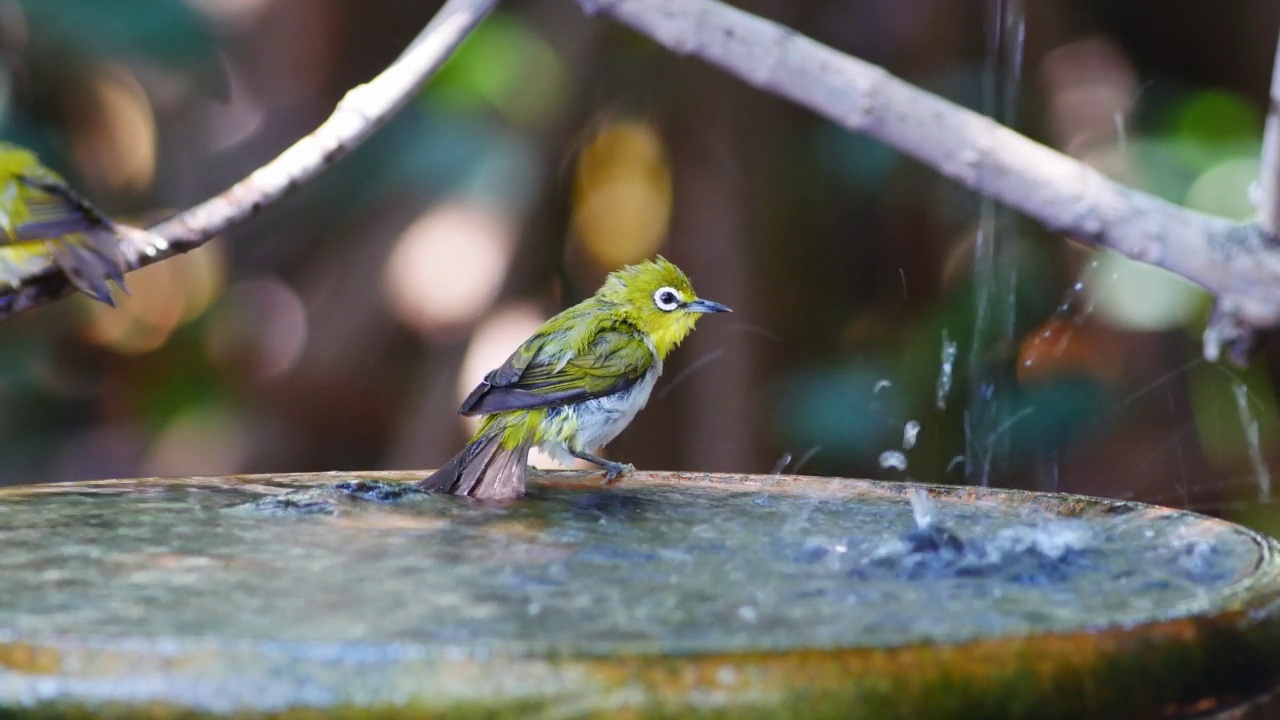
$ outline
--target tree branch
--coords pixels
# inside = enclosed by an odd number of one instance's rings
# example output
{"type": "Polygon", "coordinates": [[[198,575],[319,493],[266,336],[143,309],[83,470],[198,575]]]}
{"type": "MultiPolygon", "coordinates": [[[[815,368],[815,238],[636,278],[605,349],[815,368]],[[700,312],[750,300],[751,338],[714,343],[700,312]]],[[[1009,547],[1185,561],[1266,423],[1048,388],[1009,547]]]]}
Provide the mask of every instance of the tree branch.
{"type": "MultiPolygon", "coordinates": [[[[1240,224],[1184,208],[1110,180],[1096,170],[982,116],[900,80],[879,67],[841,53],[774,22],[735,9],[717,0],[576,0],[589,13],[600,13],[621,21],[677,53],[697,56],[764,90],[797,102],[849,130],[873,136],[971,189],[1002,202],[1079,241],[1112,248],[1136,260],[1161,267],[1197,282],[1218,299],[1205,338],[1205,357],[1216,360],[1224,344],[1233,346],[1234,357],[1250,341],[1253,328],[1280,326],[1280,246],[1270,241],[1280,223],[1280,58],[1278,54],[1257,199],[1263,222],[1240,224]]],[[[326,122],[259,170],[214,198],[143,231],[126,232],[127,259],[130,271],[187,251],[260,212],[349,153],[400,109],[493,7],[498,0],[448,0],[439,13],[393,64],[371,81],[350,91],[326,122]]],[[[0,319],[62,297],[71,290],[66,278],[52,266],[0,296],[0,319]]]]}
{"type": "MultiPolygon", "coordinates": [[[[325,171],[339,159],[347,155],[382,126],[414,96],[496,4],[498,0],[449,0],[398,59],[372,80],[349,91],[326,121],[265,165],[215,197],[163,221],[146,231],[122,227],[127,268],[128,272],[199,247],[213,237],[249,219],[325,171]]],[[[13,289],[0,293],[0,319],[56,300],[72,292],[69,281],[56,267],[50,266],[13,289]]]]}
{"type": "Polygon", "coordinates": [[[881,68],[832,49],[779,24],[736,9],[716,0],[576,0],[587,13],[607,15],[646,35],[675,53],[699,57],[765,91],[787,98],[852,131],[867,134],[920,161],[969,188],[1016,208],[1054,230],[1091,244],[1112,248],[1131,258],[1170,270],[1201,285],[1218,297],[1217,311],[1205,338],[1205,355],[1216,360],[1224,343],[1247,341],[1247,328],[1280,325],[1280,253],[1258,224],[1240,224],[1184,208],[1111,180],[1094,169],[976,113],[898,79],[881,68]]]}
{"type": "Polygon", "coordinates": [[[1273,239],[1280,238],[1280,44],[1278,42],[1268,104],[1268,111],[1263,140],[1261,169],[1258,183],[1255,187],[1256,195],[1254,203],[1259,212],[1260,225],[1273,239]]]}

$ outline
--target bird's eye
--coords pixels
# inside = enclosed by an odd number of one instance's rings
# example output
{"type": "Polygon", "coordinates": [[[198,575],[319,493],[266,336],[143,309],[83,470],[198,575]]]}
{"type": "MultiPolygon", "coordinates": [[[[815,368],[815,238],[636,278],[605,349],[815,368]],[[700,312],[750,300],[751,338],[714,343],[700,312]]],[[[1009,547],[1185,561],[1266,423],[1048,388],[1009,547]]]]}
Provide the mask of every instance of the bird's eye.
{"type": "Polygon", "coordinates": [[[681,301],[679,293],[671,287],[663,287],[654,292],[654,304],[661,310],[665,312],[669,312],[679,307],[681,301]]]}

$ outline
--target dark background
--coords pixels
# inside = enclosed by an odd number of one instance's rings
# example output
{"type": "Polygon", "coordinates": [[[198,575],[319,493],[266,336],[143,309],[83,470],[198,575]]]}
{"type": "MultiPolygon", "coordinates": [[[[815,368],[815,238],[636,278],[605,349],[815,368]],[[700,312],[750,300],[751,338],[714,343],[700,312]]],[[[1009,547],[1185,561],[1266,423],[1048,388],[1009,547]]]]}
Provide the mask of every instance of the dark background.
{"type": "MultiPolygon", "coordinates": [[[[1092,252],[997,208],[872,140],[856,137],[694,60],[678,58],[606,20],[587,18],[568,0],[505,3],[417,101],[376,137],[315,184],[202,250],[129,276],[130,295],[115,312],[79,297],[26,315],[0,327],[0,484],[125,476],[433,467],[453,453],[469,432],[454,412],[460,397],[548,314],[593,292],[608,269],[661,251],[688,271],[701,295],[732,305],[735,315],[710,317],[673,357],[649,406],[608,452],[647,469],[813,473],[991,484],[1143,499],[1212,511],[1273,530],[1280,525],[1266,499],[1280,434],[1274,388],[1276,345],[1268,339],[1248,370],[1208,364],[1198,358],[1208,297],[1165,274],[1092,252]],[[880,465],[912,419],[922,427],[905,472],[880,465]],[[956,343],[953,385],[941,409],[936,396],[945,341],[956,343]]],[[[343,94],[391,61],[437,8],[398,0],[5,0],[0,3],[0,134],[32,149],[118,218],[147,223],[220,191],[318,124],[343,94]]],[[[1200,2],[1037,0],[1022,14],[1017,0],[772,2],[739,3],[958,102],[982,110],[1129,183],[1200,210],[1247,218],[1280,14],[1271,0],[1238,0],[1210,9],[1200,2]]]]}

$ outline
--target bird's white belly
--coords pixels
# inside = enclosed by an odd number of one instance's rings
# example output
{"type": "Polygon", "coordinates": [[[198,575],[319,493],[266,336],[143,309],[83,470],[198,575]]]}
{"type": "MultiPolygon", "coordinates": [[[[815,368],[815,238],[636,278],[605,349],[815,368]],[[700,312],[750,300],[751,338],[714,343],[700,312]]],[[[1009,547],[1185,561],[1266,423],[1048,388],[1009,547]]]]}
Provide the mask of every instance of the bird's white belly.
{"type": "Polygon", "coordinates": [[[571,464],[574,458],[569,450],[592,453],[615,438],[632,422],[637,414],[645,405],[656,382],[662,371],[661,361],[656,361],[637,383],[625,391],[559,408],[559,412],[570,417],[564,418],[576,426],[576,431],[566,443],[551,441],[538,444],[542,449],[559,462],[566,465],[571,464]]]}

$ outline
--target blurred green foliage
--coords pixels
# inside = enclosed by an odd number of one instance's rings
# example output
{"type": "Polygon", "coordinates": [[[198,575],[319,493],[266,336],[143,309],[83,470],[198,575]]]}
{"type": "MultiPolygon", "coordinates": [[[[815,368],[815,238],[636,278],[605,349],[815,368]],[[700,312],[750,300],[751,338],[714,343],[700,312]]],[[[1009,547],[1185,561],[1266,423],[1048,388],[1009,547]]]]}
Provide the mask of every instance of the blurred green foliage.
{"type": "MultiPolygon", "coordinates": [[[[0,333],[0,425],[7,445],[0,483],[164,473],[430,466],[450,455],[466,431],[453,415],[463,360],[487,324],[513,306],[547,313],[592,291],[603,273],[574,230],[576,167],[584,149],[612,123],[632,120],[661,138],[660,154],[647,160],[672,177],[672,215],[663,252],[689,270],[700,292],[739,309],[731,323],[703,329],[673,358],[663,390],[611,451],[641,466],[766,472],[787,453],[807,471],[954,482],[987,480],[999,484],[1139,497],[1208,508],[1259,496],[1233,378],[1196,360],[1205,299],[1090,254],[1005,212],[984,216],[980,200],[884,145],[848,133],[692,60],[679,58],[560,2],[506,6],[467,41],[426,92],[365,146],[294,197],[175,268],[137,285],[138,302],[106,317],[73,300],[7,323],[0,333]],[[498,296],[461,330],[433,334],[412,323],[390,285],[389,258],[412,241],[445,271],[422,282],[448,299],[474,284],[475,247],[502,249],[498,296]],[[481,227],[456,230],[472,242],[410,237],[453,205],[484,212],[506,235],[485,246],[481,227]],[[903,424],[922,425],[905,473],[879,467],[881,452],[902,449],[903,424]],[[958,348],[945,407],[936,402],[944,337],[958,348]],[[974,258],[981,229],[997,233],[989,267],[974,258]],[[992,320],[976,335],[978,298],[986,292],[992,320]]],[[[0,18],[0,137],[28,146],[111,212],[146,221],[219,192],[320,122],[347,89],[384,67],[433,13],[433,3],[265,0],[227,5],[174,0],[13,0],[0,18]],[[116,181],[111,150],[131,146],[124,159],[154,155],[151,180],[142,188],[116,181]]],[[[1274,38],[1256,30],[1280,11],[1260,0],[1227,9],[1195,58],[1179,38],[1198,31],[1196,17],[1152,0],[1125,4],[1049,0],[1029,7],[1027,43],[1017,89],[991,82],[990,20],[970,8],[818,1],[755,7],[841,49],[882,62],[891,72],[974,108],[1001,106],[1020,130],[1165,199],[1231,217],[1248,216],[1274,38]]],[[[1275,456],[1274,354],[1268,346],[1243,382],[1265,462],[1275,456]]]]}

